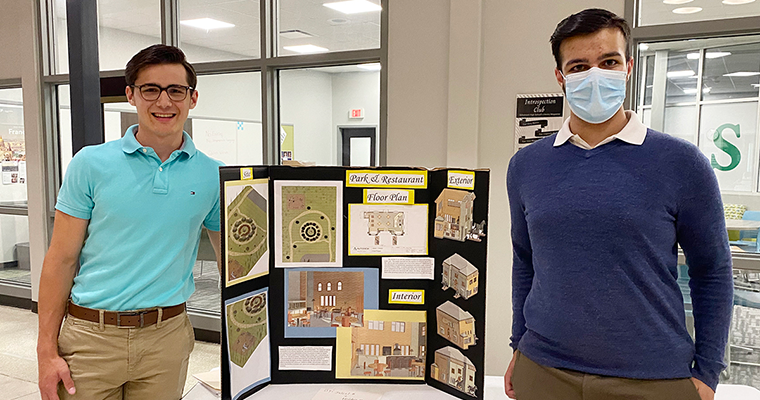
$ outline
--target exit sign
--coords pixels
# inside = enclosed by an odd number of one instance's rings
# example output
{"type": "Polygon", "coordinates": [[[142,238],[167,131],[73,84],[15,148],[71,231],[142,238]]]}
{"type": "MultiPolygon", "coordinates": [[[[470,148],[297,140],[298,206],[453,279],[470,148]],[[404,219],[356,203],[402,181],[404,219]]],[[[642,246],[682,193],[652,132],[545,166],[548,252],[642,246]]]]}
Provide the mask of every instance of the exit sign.
{"type": "Polygon", "coordinates": [[[349,118],[352,119],[360,119],[364,118],[364,110],[362,109],[351,109],[349,112],[349,118]]]}

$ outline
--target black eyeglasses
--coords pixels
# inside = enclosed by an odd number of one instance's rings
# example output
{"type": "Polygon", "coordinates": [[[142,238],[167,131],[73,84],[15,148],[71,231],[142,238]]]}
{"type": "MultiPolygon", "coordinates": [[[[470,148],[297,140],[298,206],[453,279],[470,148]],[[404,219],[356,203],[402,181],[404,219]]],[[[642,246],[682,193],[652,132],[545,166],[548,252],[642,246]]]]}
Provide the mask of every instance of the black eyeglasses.
{"type": "Polygon", "coordinates": [[[170,85],[165,88],[155,84],[145,84],[143,85],[130,85],[134,88],[138,89],[143,99],[147,101],[154,101],[158,99],[163,91],[166,91],[169,98],[173,101],[184,101],[190,91],[195,90],[192,87],[179,85],[170,85]]]}

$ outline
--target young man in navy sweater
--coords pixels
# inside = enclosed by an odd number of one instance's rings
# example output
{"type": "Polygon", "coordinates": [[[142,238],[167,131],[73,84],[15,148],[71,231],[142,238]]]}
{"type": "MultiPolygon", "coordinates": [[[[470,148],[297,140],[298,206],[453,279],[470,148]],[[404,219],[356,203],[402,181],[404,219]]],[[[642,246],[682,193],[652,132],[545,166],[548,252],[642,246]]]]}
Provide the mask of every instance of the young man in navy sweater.
{"type": "Polygon", "coordinates": [[[605,10],[588,9],[560,21],[551,39],[557,83],[563,88],[572,113],[558,133],[519,151],[510,161],[507,182],[511,213],[513,252],[513,323],[511,345],[515,352],[505,376],[506,394],[519,400],[604,400],[627,399],[668,400],[712,400],[721,369],[732,309],[732,266],[718,183],[707,159],[695,145],[645,127],[634,113],[621,108],[634,61],[630,54],[630,30],[625,20],[605,10]],[[684,250],[688,266],[696,337],[694,342],[687,331],[682,297],[677,281],[678,245],[684,250]]]}

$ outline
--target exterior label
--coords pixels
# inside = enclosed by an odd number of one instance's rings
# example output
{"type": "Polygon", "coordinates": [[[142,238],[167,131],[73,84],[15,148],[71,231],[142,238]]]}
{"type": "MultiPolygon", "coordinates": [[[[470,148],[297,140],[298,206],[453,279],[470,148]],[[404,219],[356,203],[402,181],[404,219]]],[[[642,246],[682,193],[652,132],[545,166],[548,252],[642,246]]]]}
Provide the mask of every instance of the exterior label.
{"type": "Polygon", "coordinates": [[[449,170],[448,173],[448,182],[447,184],[449,188],[453,188],[470,190],[474,190],[475,182],[475,171],[461,171],[449,170]]]}
{"type": "Polygon", "coordinates": [[[389,304],[403,304],[424,305],[424,290],[395,289],[391,289],[389,292],[389,304]]]}
{"type": "Polygon", "coordinates": [[[414,190],[392,189],[364,189],[364,204],[414,204],[414,190]]]}
{"type": "Polygon", "coordinates": [[[411,170],[399,171],[355,170],[346,170],[346,187],[381,187],[412,188],[423,189],[427,188],[427,171],[419,171],[411,170]]]}

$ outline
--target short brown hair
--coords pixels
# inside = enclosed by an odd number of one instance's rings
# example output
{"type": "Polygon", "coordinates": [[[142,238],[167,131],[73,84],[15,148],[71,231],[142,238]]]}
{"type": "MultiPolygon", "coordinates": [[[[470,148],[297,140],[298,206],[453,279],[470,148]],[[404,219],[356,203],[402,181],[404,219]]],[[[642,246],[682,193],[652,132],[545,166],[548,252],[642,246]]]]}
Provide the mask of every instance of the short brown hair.
{"type": "Polygon", "coordinates": [[[616,28],[620,30],[623,35],[626,45],[626,60],[631,58],[631,30],[626,20],[607,10],[595,8],[584,10],[578,13],[570,15],[559,23],[551,37],[550,41],[557,68],[561,70],[562,66],[561,63],[560,46],[563,41],[572,37],[592,34],[607,28],[616,28]]]}
{"type": "Polygon", "coordinates": [[[148,47],[135,54],[126,65],[125,76],[126,83],[130,86],[134,85],[140,71],[148,66],[164,64],[180,64],[185,68],[187,77],[188,86],[195,89],[197,82],[197,75],[192,65],[188,62],[184,53],[177,47],[160,44],[156,44],[148,47]]]}

